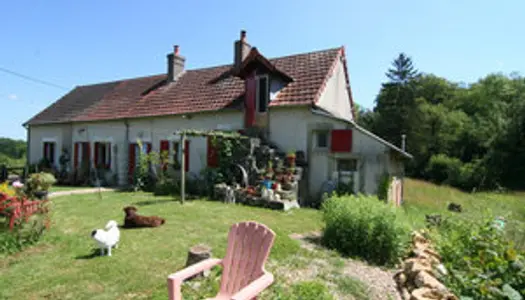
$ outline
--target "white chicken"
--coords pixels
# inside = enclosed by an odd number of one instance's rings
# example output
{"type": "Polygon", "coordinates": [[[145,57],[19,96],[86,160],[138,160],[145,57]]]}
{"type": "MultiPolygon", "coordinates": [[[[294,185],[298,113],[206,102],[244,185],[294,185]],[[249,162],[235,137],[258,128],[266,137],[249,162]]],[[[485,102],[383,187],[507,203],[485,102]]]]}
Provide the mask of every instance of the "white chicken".
{"type": "Polygon", "coordinates": [[[100,249],[100,255],[103,256],[105,251],[103,250],[107,248],[107,255],[111,257],[111,248],[113,247],[118,248],[118,245],[120,237],[120,233],[117,222],[112,220],[106,224],[105,229],[97,229],[92,231],[91,234],[92,238],[97,242],[100,249]]]}

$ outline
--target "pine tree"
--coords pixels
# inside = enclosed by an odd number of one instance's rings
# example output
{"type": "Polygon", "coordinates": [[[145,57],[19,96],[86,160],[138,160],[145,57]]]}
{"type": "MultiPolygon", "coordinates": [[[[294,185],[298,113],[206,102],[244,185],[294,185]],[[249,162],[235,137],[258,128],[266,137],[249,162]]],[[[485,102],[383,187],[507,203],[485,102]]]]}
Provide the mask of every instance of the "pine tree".
{"type": "Polygon", "coordinates": [[[390,79],[392,83],[399,83],[404,84],[418,75],[418,70],[414,68],[412,60],[409,56],[402,52],[398,56],[392,63],[392,68],[388,69],[386,76],[390,79]]]}

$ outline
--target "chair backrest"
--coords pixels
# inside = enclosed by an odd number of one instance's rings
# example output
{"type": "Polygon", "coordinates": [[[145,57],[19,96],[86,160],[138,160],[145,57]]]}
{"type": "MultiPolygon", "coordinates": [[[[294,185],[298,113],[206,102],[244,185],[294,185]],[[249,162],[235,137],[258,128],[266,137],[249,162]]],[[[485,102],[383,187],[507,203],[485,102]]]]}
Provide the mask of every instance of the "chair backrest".
{"type": "Polygon", "coordinates": [[[264,266],[274,242],[275,237],[275,233],[265,225],[254,222],[241,222],[233,225],[230,230],[228,238],[228,246],[226,254],[223,260],[223,269],[220,292],[226,294],[232,295],[265,273],[264,266]]]}

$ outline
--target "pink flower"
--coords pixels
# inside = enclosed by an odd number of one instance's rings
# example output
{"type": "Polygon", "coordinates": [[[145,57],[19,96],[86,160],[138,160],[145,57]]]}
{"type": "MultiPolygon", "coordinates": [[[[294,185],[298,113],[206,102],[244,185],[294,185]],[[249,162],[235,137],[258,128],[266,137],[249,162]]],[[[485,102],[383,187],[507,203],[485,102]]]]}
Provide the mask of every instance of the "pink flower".
{"type": "Polygon", "coordinates": [[[12,187],[13,185],[13,187],[18,189],[19,188],[23,188],[24,184],[17,180],[18,181],[13,182],[12,187]]]}

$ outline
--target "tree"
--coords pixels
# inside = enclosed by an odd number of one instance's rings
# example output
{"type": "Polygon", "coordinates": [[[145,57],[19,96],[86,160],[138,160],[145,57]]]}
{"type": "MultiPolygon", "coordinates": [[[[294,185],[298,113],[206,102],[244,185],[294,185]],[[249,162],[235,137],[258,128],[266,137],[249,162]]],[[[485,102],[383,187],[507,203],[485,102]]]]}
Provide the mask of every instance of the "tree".
{"type": "Polygon", "coordinates": [[[399,83],[403,84],[406,83],[418,75],[418,71],[414,68],[413,63],[411,58],[404,53],[400,53],[396,59],[392,63],[392,68],[388,69],[386,75],[390,80],[391,82],[395,83],[399,83]]]}

